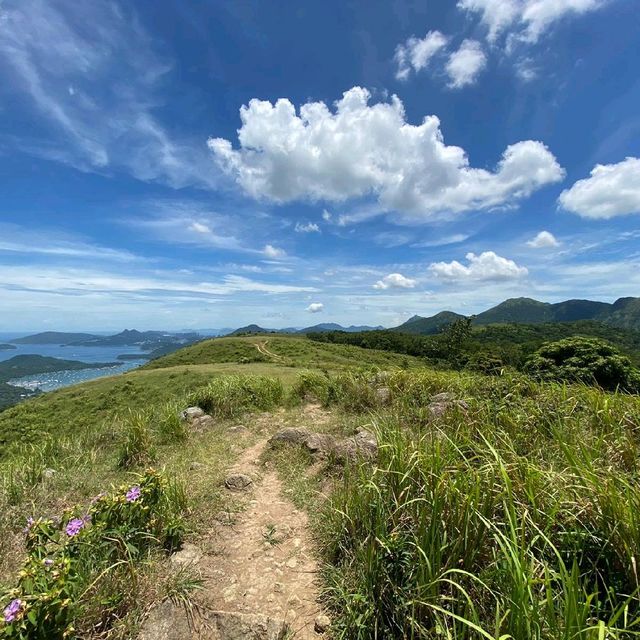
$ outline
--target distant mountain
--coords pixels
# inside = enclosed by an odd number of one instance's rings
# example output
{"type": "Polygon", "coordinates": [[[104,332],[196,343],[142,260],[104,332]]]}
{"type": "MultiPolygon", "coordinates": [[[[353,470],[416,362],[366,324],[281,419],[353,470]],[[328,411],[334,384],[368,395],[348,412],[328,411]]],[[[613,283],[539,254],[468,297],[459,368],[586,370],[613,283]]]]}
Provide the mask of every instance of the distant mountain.
{"type": "MultiPolygon", "coordinates": [[[[556,303],[547,303],[528,298],[522,297],[509,299],[475,316],[473,321],[474,325],[507,324],[535,324],[594,320],[610,326],[629,329],[640,329],[640,298],[631,297],[618,299],[613,304],[587,300],[574,299],[556,303]]],[[[446,310],[431,317],[414,316],[409,321],[391,330],[420,335],[431,335],[439,332],[454,321],[464,316],[446,310]]]]}
{"type": "Polygon", "coordinates": [[[201,335],[194,333],[179,333],[175,334],[167,332],[155,331],[146,331],[142,332],[134,329],[132,330],[125,330],[117,334],[110,336],[95,336],[90,339],[74,342],[74,346],[137,346],[144,350],[150,351],[168,345],[185,346],[201,339],[201,335]]]}
{"type": "Polygon", "coordinates": [[[5,361],[0,362],[0,382],[4,382],[11,379],[36,374],[72,370],[79,370],[91,368],[101,368],[113,366],[120,363],[109,362],[101,363],[88,363],[72,360],[68,360],[42,356],[38,355],[19,355],[11,358],[5,361]]]}
{"type": "Polygon", "coordinates": [[[316,325],[299,330],[296,331],[303,334],[310,333],[317,333],[333,331],[342,331],[352,333],[365,331],[380,330],[385,327],[379,326],[372,326],[364,325],[360,326],[352,325],[348,327],[343,327],[342,325],[335,323],[321,323],[316,325]]]}
{"type": "Polygon", "coordinates": [[[415,315],[401,325],[391,330],[394,331],[417,335],[431,335],[439,333],[447,326],[457,320],[466,317],[450,311],[443,311],[431,317],[423,317],[415,315]]]}
{"type": "Polygon", "coordinates": [[[0,344],[0,351],[5,350],[13,350],[18,348],[15,345],[11,344],[0,344]]]}
{"type": "Polygon", "coordinates": [[[251,324],[246,326],[239,328],[233,331],[227,335],[234,336],[253,334],[271,333],[278,332],[277,330],[263,328],[256,324],[251,324]]]}
{"type": "Polygon", "coordinates": [[[81,333],[73,333],[49,331],[14,339],[10,342],[17,344],[40,344],[65,345],[77,342],[91,340],[101,338],[95,334],[81,333]]]}

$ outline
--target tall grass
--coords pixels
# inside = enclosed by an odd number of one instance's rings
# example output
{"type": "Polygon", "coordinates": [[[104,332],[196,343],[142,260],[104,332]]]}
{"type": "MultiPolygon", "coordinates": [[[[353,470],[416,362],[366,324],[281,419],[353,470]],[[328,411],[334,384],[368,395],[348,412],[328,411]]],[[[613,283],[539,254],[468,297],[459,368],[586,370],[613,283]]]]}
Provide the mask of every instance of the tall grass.
{"type": "Polygon", "coordinates": [[[188,403],[198,406],[213,417],[229,418],[235,417],[249,411],[267,411],[274,408],[282,403],[284,398],[284,389],[282,383],[279,379],[264,376],[242,375],[230,375],[216,378],[207,385],[193,392],[188,398],[188,403]]]}
{"type": "MultiPolygon", "coordinates": [[[[319,521],[327,563],[327,600],[336,612],[336,637],[355,639],[410,638],[573,639],[628,638],[640,633],[637,563],[640,551],[640,491],[636,482],[640,468],[635,455],[640,424],[640,399],[577,386],[537,385],[518,378],[509,380],[397,372],[387,382],[394,396],[390,415],[374,419],[380,446],[378,465],[350,468],[319,521]],[[433,393],[447,389],[470,402],[468,414],[455,409],[441,418],[428,420],[421,410],[433,393]]],[[[364,397],[360,389],[350,399],[364,397]]]]}

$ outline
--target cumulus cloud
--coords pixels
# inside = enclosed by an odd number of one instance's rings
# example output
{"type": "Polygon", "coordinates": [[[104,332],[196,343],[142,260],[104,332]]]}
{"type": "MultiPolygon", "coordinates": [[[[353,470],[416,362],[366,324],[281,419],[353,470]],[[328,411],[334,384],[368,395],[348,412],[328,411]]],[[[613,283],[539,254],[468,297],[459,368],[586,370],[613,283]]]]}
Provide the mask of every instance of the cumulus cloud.
{"type": "Polygon", "coordinates": [[[545,230],[543,230],[537,234],[534,238],[530,240],[526,243],[529,247],[537,249],[557,247],[560,244],[553,234],[545,230]]]}
{"type": "Polygon", "coordinates": [[[305,309],[307,312],[314,313],[318,313],[323,311],[324,307],[323,303],[321,303],[315,302],[317,303],[312,303],[305,309]]]}
{"type": "Polygon", "coordinates": [[[640,158],[629,157],[620,163],[607,165],[596,165],[591,172],[590,177],[578,181],[570,188],[562,192],[559,198],[560,205],[566,210],[586,218],[599,219],[609,219],[614,217],[640,213],[640,158]]]}
{"type": "Polygon", "coordinates": [[[269,258],[274,259],[281,258],[287,256],[285,251],[270,244],[266,244],[263,250],[264,255],[269,258]]]}
{"type": "Polygon", "coordinates": [[[315,223],[310,222],[304,223],[297,222],[294,228],[296,232],[301,233],[307,233],[320,232],[319,226],[315,223]]]}
{"type": "Polygon", "coordinates": [[[491,251],[487,251],[477,255],[469,252],[465,257],[469,264],[464,265],[458,261],[432,263],[429,268],[430,272],[439,279],[452,282],[459,281],[495,281],[516,279],[528,275],[527,269],[518,265],[512,260],[502,257],[491,251]]]}
{"type": "Polygon", "coordinates": [[[399,288],[403,289],[414,288],[418,284],[416,280],[408,278],[399,273],[391,273],[375,283],[373,286],[374,289],[385,290],[392,288],[399,288]]]}
{"type": "Polygon", "coordinates": [[[396,78],[403,80],[407,79],[412,69],[416,72],[427,67],[431,59],[441,50],[447,45],[448,38],[440,32],[436,30],[434,31],[429,31],[424,38],[420,39],[415,37],[411,37],[404,43],[397,46],[395,54],[395,60],[397,64],[396,78]]]}
{"type": "Polygon", "coordinates": [[[553,155],[542,142],[527,140],[508,146],[494,171],[470,167],[464,148],[445,145],[437,116],[426,116],[420,125],[407,124],[402,101],[395,95],[390,101],[369,105],[370,94],[366,89],[355,87],[344,93],[332,112],[324,102],[304,103],[298,112],[288,99],[280,99],[275,103],[254,99],[240,109],[239,148],[234,149],[230,141],[222,138],[209,139],[208,144],[218,163],[249,196],[282,202],[304,199],[340,202],[348,199],[375,197],[381,210],[399,212],[401,217],[416,221],[425,220],[442,213],[454,213],[513,204],[544,186],[562,180],[564,172],[553,155]]]}
{"type": "Polygon", "coordinates": [[[458,89],[474,83],[482,70],[486,67],[487,59],[482,49],[481,44],[477,41],[468,39],[463,41],[459,49],[451,54],[445,68],[446,72],[450,79],[449,87],[458,89]]]}
{"type": "Polygon", "coordinates": [[[487,37],[490,42],[496,41],[502,34],[507,33],[521,40],[529,42],[536,42],[542,34],[560,20],[572,14],[579,15],[598,9],[605,4],[607,0],[459,0],[457,7],[463,10],[474,13],[480,14],[481,21],[489,31],[487,37]]]}

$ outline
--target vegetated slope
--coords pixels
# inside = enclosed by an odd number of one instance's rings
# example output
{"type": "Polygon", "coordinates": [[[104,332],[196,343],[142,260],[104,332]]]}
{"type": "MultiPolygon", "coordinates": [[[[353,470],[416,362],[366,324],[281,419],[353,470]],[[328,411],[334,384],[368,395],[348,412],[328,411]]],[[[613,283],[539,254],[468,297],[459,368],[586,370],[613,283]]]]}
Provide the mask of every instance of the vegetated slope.
{"type": "Polygon", "coordinates": [[[76,342],[100,338],[100,336],[86,333],[74,333],[49,331],[26,336],[11,341],[17,344],[45,344],[64,345],[76,342]]]}
{"type": "Polygon", "coordinates": [[[449,311],[443,311],[431,317],[423,317],[416,315],[401,325],[390,330],[415,335],[431,335],[439,333],[447,326],[457,320],[466,316],[449,311]]]}
{"type": "MultiPolygon", "coordinates": [[[[527,324],[555,322],[571,322],[589,320],[598,321],[611,326],[640,330],[640,298],[621,298],[612,304],[587,300],[574,299],[556,303],[541,302],[530,298],[521,297],[509,299],[475,316],[473,320],[474,325],[503,324],[523,323],[527,324]]],[[[449,311],[445,311],[430,317],[415,316],[405,323],[393,329],[395,331],[424,335],[436,334],[446,325],[463,316],[449,311]]]]}
{"type": "Polygon", "coordinates": [[[233,362],[247,363],[254,362],[273,362],[272,358],[258,350],[257,343],[268,340],[268,350],[284,359],[282,364],[291,367],[302,367],[336,369],[345,367],[372,366],[389,367],[411,365],[414,360],[390,352],[363,349],[349,345],[325,344],[317,343],[301,337],[268,334],[263,337],[250,336],[244,337],[224,337],[203,341],[152,361],[145,365],[142,369],[153,369],[190,364],[203,364],[233,362]]]}

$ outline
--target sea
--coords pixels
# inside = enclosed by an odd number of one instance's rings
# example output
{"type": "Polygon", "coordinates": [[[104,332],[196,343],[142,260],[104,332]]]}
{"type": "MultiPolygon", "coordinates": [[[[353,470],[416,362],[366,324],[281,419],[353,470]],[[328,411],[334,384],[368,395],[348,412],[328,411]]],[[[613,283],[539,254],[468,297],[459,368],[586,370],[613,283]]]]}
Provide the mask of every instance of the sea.
{"type": "MultiPolygon", "coordinates": [[[[118,362],[117,357],[123,354],[141,355],[139,359],[121,361],[116,365],[104,368],[90,368],[81,370],[63,371],[31,375],[10,380],[9,384],[34,390],[49,391],[83,382],[97,378],[119,374],[137,367],[147,362],[143,352],[137,347],[116,346],[92,347],[54,345],[48,344],[39,345],[35,344],[15,344],[16,349],[0,350],[0,361],[7,360],[15,356],[32,354],[88,363],[118,362]]],[[[0,333],[0,343],[7,343],[11,340],[26,334],[6,333],[0,333]]]]}

